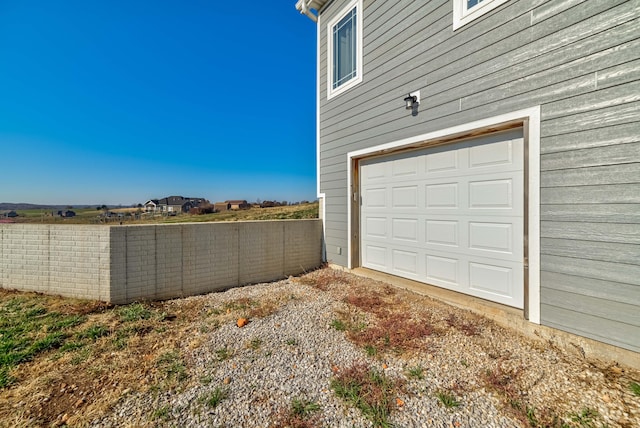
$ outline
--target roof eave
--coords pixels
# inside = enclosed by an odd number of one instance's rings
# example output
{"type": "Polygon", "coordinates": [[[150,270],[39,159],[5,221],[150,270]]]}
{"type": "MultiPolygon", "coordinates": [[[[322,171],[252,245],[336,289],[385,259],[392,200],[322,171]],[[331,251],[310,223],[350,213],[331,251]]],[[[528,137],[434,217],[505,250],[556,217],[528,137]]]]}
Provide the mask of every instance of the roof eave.
{"type": "Polygon", "coordinates": [[[318,14],[319,12],[329,0],[299,0],[296,4],[296,8],[300,13],[305,15],[315,22],[317,22],[318,14]],[[311,12],[315,9],[315,13],[311,12]]]}

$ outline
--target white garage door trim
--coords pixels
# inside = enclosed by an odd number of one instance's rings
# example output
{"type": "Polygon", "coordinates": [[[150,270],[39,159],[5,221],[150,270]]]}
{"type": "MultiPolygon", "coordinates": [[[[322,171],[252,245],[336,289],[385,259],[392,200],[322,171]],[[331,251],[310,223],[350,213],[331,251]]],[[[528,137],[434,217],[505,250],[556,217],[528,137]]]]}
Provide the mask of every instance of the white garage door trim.
{"type": "MultiPolygon", "coordinates": [[[[528,261],[527,275],[528,291],[525,312],[528,316],[529,321],[540,324],[540,253],[539,248],[540,234],[539,223],[540,217],[539,212],[540,198],[539,194],[540,146],[540,106],[522,110],[424,134],[402,140],[352,152],[347,154],[349,201],[354,199],[354,169],[357,162],[361,159],[376,155],[387,154],[406,149],[424,147],[443,142],[485,133],[489,133],[507,125],[515,126],[519,125],[523,127],[524,137],[527,143],[524,157],[527,176],[526,225],[528,240],[528,261]]],[[[355,268],[352,250],[359,247],[359,242],[354,242],[353,221],[349,221],[348,226],[349,243],[348,248],[348,258],[349,268],[355,268]]],[[[348,204],[348,217],[353,220],[359,214],[359,210],[352,209],[352,204],[348,204]]]]}

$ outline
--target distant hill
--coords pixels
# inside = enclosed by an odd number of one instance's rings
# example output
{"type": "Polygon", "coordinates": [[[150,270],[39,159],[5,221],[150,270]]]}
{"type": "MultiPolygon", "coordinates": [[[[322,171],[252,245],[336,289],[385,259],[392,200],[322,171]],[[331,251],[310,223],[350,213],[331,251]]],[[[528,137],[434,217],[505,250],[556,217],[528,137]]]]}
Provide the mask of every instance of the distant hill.
{"type": "MultiPolygon", "coordinates": [[[[2,202],[0,205],[0,210],[35,210],[39,209],[48,210],[56,210],[65,209],[70,205],[44,205],[25,203],[10,203],[2,202]]],[[[73,205],[74,208],[86,208],[91,207],[97,205],[73,205]]]]}

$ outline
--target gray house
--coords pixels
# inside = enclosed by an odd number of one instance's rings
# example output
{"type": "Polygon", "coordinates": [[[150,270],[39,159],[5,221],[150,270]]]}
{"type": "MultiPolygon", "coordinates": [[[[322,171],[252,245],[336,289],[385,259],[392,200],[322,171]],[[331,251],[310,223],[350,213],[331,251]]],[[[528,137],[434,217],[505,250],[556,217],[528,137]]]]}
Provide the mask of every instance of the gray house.
{"type": "Polygon", "coordinates": [[[637,0],[578,1],[556,0],[299,0],[295,7],[317,24],[317,129],[318,195],[321,199],[327,262],[338,266],[371,270],[446,289],[519,315],[524,320],[640,353],[640,10],[637,0]]]}
{"type": "Polygon", "coordinates": [[[207,202],[207,200],[203,198],[198,198],[178,196],[169,196],[164,198],[147,200],[144,205],[146,212],[151,212],[172,213],[172,214],[189,212],[189,210],[207,202]]]}

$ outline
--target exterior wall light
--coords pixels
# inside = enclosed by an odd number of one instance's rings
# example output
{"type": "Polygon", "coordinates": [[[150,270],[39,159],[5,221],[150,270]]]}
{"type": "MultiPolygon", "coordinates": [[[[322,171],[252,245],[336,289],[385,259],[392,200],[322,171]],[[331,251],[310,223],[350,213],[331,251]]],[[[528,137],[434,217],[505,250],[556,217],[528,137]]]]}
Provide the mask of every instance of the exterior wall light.
{"type": "Polygon", "coordinates": [[[418,112],[418,108],[420,104],[420,91],[414,91],[416,92],[409,93],[407,97],[404,98],[405,106],[406,110],[411,110],[413,116],[417,116],[418,112]]]}
{"type": "Polygon", "coordinates": [[[408,96],[404,98],[405,104],[405,108],[408,110],[412,110],[414,105],[414,104],[418,104],[418,100],[416,95],[413,95],[409,94],[408,96]]]}

